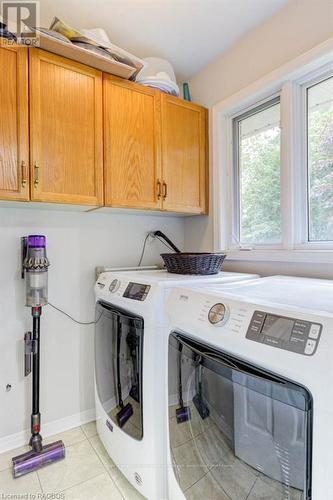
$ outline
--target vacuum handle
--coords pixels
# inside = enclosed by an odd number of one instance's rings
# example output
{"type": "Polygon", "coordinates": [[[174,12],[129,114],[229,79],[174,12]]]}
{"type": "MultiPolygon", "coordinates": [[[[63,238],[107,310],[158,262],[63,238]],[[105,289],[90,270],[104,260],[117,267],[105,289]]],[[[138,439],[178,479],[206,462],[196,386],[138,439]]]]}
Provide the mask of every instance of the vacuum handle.
{"type": "Polygon", "coordinates": [[[27,376],[31,373],[32,365],[31,360],[32,362],[32,335],[31,331],[25,333],[24,340],[24,350],[25,348],[24,357],[24,368],[25,376],[27,376]]]}
{"type": "Polygon", "coordinates": [[[165,240],[166,243],[177,253],[181,253],[181,252],[171,240],[162,232],[158,230],[153,233],[155,237],[156,236],[157,236],[165,240]]]}

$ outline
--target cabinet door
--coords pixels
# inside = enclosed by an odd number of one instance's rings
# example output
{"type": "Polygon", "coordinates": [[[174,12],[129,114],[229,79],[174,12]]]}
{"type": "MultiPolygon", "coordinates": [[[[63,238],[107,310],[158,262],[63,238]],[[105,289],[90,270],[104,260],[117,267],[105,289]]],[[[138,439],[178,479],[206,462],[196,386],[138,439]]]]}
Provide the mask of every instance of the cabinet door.
{"type": "Polygon", "coordinates": [[[0,199],[7,200],[29,200],[29,173],[28,169],[29,157],[28,99],[28,53],[26,48],[6,46],[0,43],[0,167],[0,199]]]}
{"type": "Polygon", "coordinates": [[[163,188],[163,208],[168,211],[173,211],[187,213],[207,213],[208,195],[207,196],[208,180],[207,109],[165,94],[162,98],[162,172],[164,184],[163,188]]]}
{"type": "Polygon", "coordinates": [[[104,103],[105,187],[105,201],[106,205],[121,207],[155,209],[161,208],[160,159],[160,100],[159,93],[152,89],[106,75],[104,75],[104,103]]]}
{"type": "Polygon", "coordinates": [[[30,49],[30,120],[31,154],[31,199],[38,201],[92,205],[103,205],[103,161],[102,116],[102,73],[94,69],[38,49],[30,49]]]}

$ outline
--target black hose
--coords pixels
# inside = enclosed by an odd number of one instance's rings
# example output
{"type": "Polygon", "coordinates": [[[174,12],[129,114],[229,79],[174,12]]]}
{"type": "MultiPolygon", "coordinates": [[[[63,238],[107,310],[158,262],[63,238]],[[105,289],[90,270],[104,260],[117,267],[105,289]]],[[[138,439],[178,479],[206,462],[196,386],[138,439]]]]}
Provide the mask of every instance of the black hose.
{"type": "Polygon", "coordinates": [[[173,250],[177,253],[181,253],[181,252],[171,240],[162,232],[158,230],[154,232],[154,236],[157,236],[164,239],[168,244],[168,245],[172,247],[173,250]]]}

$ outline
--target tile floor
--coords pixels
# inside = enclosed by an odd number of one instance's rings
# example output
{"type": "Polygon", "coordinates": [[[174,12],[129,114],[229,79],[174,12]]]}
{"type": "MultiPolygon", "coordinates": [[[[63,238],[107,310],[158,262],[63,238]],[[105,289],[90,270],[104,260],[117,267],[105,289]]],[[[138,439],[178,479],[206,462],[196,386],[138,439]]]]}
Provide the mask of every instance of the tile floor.
{"type": "MultiPolygon", "coordinates": [[[[174,415],[174,408],[170,408],[170,433],[175,475],[188,500],[241,500],[301,500],[302,496],[299,491],[291,488],[287,492],[281,483],[271,480],[235,457],[223,435],[215,423],[209,418],[202,420],[191,403],[191,421],[177,424],[174,415]]],[[[11,458],[29,449],[24,447],[0,454],[0,498],[53,498],[47,494],[57,494],[56,498],[60,500],[143,500],[142,496],[135,490],[118,469],[108,455],[97,434],[95,421],[87,424],[44,439],[45,444],[59,439],[63,440],[66,447],[66,459],[35,472],[14,480],[11,469],[11,458]]]]}
{"type": "Polygon", "coordinates": [[[45,444],[61,438],[66,446],[66,459],[35,472],[14,480],[12,476],[11,465],[11,458],[28,450],[28,446],[0,454],[0,498],[53,498],[47,494],[57,494],[56,498],[60,500],[143,500],[142,496],[135,490],[117,468],[108,455],[97,435],[95,421],[87,424],[44,439],[45,444]],[[44,493],[45,497],[40,495],[44,493]]]}
{"type": "Polygon", "coordinates": [[[186,500],[201,500],[205,498],[209,500],[302,500],[302,493],[297,489],[285,487],[282,483],[269,478],[236,457],[224,435],[211,417],[202,420],[192,402],[188,402],[192,416],[190,421],[177,424],[175,414],[177,405],[169,407],[169,424],[173,463],[176,476],[181,488],[185,492],[186,500]]]}

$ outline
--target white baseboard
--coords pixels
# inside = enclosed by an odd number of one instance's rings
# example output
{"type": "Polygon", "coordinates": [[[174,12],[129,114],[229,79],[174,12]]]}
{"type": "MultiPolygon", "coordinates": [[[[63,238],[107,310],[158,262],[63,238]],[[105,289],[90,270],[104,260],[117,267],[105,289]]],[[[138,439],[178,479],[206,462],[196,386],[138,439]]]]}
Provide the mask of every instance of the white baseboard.
{"type": "MultiPolygon", "coordinates": [[[[46,423],[42,423],[42,435],[45,437],[62,432],[89,422],[95,420],[95,408],[93,408],[58,420],[46,423]]],[[[0,453],[20,447],[28,443],[30,436],[30,429],[26,429],[26,430],[0,438],[0,453]]]]}

